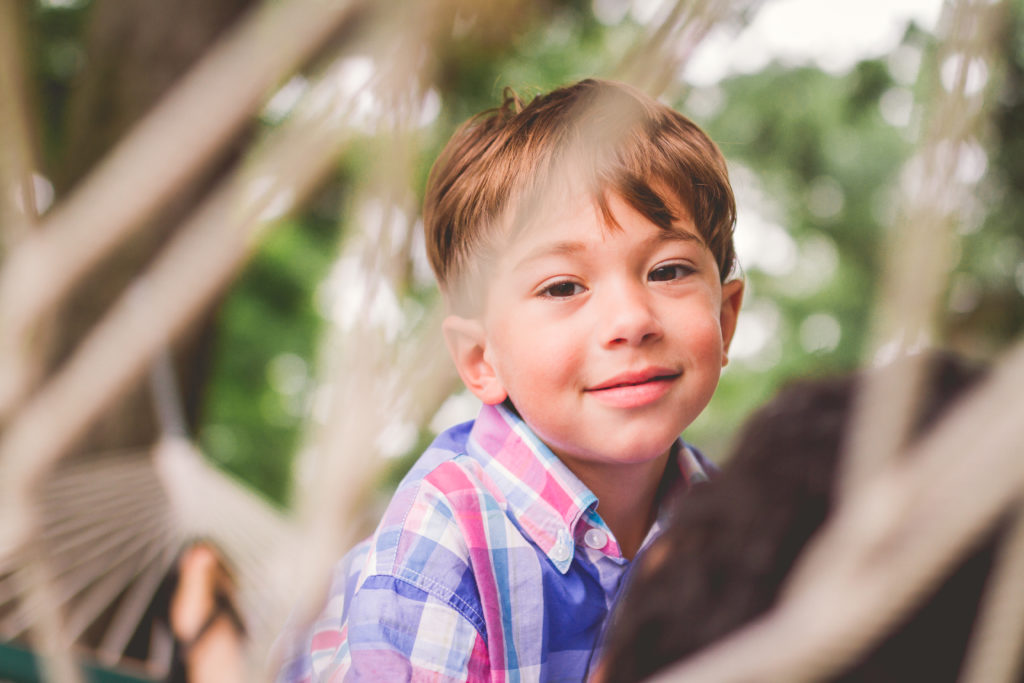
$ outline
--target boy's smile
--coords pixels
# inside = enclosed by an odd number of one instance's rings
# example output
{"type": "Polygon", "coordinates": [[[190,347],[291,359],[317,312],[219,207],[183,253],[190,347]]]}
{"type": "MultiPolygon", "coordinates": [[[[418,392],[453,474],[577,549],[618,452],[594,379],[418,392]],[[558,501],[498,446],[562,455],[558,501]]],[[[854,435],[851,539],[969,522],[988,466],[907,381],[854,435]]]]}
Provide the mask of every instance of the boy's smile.
{"type": "Polygon", "coordinates": [[[614,407],[625,408],[639,407],[658,400],[671,389],[672,384],[681,377],[682,373],[666,368],[652,367],[644,370],[633,372],[626,372],[585,390],[593,395],[596,399],[614,407]]]}
{"type": "Polygon", "coordinates": [[[703,411],[716,387],[742,296],[742,282],[721,284],[717,264],[687,217],[677,222],[673,231],[659,228],[615,194],[609,196],[609,207],[619,227],[606,225],[596,204],[586,196],[567,203],[564,210],[519,232],[495,260],[492,272],[487,273],[485,309],[479,318],[449,318],[445,328],[463,379],[484,403],[497,403],[509,398],[527,424],[586,484],[597,471],[626,473],[621,466],[646,464],[659,468],[675,439],[703,411]],[[472,339],[476,353],[459,353],[455,338],[472,339]]]}

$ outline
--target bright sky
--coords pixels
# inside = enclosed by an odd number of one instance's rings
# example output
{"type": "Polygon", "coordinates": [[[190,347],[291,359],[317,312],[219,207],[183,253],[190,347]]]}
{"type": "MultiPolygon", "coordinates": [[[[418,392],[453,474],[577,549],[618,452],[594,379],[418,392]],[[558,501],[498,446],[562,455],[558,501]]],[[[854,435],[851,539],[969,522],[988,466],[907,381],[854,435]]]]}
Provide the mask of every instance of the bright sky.
{"type": "Polygon", "coordinates": [[[712,32],[698,48],[685,73],[687,80],[696,85],[711,85],[730,73],[747,73],[757,71],[773,59],[779,59],[789,64],[812,63],[832,72],[844,71],[860,60],[885,54],[897,46],[911,20],[927,30],[934,30],[941,12],[943,0],[768,0],[756,14],[751,24],[737,35],[724,29],[712,32]]]}

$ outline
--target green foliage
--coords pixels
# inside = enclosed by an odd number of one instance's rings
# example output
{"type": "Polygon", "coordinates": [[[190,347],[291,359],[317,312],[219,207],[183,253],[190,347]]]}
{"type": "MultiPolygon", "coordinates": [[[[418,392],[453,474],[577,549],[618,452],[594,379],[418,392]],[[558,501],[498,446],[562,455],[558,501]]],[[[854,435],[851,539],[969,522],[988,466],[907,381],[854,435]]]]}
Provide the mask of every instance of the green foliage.
{"type": "Polygon", "coordinates": [[[724,374],[720,387],[706,414],[688,430],[687,437],[721,458],[738,423],[791,377],[851,369],[862,360],[870,310],[881,265],[878,247],[884,231],[877,206],[891,185],[910,147],[904,136],[881,117],[878,100],[895,84],[882,61],[862,62],[847,75],[833,76],[811,67],[787,68],[775,64],[758,73],[731,78],[709,92],[691,92],[690,101],[717,100],[722,104],[700,123],[719,144],[731,165],[749,170],[737,175],[740,210],[736,237],[747,284],[746,313],[741,312],[740,326],[771,324],[760,352],[737,358],[724,374]],[[743,244],[751,239],[744,231],[763,232],[762,218],[778,225],[775,232],[762,236],[764,249],[776,249],[788,238],[792,255],[775,264],[760,258],[744,264],[743,244]],[[744,179],[752,178],[758,191],[751,193],[744,179]],[[744,196],[761,197],[744,207],[744,196]],[[751,222],[750,211],[763,217],[751,222]]]}
{"type": "MultiPolygon", "coordinates": [[[[851,369],[865,363],[871,314],[883,268],[886,232],[896,222],[900,173],[927,121],[927,107],[934,83],[923,77],[916,85],[902,85],[893,75],[888,59],[862,62],[846,75],[833,76],[812,68],[783,68],[775,64],[757,74],[728,79],[713,94],[693,92],[693,101],[718,100],[722,104],[701,123],[720,144],[730,162],[753,170],[768,200],[760,209],[781,225],[797,246],[798,261],[788,273],[767,272],[755,266],[744,269],[749,289],[740,327],[766,309],[775,311],[779,322],[764,350],[751,358],[740,358],[727,370],[709,409],[687,432],[688,438],[707,447],[715,458],[727,453],[729,440],[743,417],[791,378],[851,369]],[[813,287],[800,285],[805,266],[836,258],[833,274],[813,287]],[[916,101],[905,125],[890,124],[882,112],[898,119],[891,103],[912,98],[916,101]],[[826,333],[840,332],[833,345],[826,333]],[[838,325],[830,332],[829,318],[838,325]]],[[[1012,57],[991,114],[996,128],[991,134],[987,177],[977,186],[977,203],[962,220],[960,250],[937,343],[973,356],[990,357],[1020,335],[1024,322],[1024,231],[1020,228],[1022,164],[1020,150],[1024,96],[1019,32],[1008,31],[1002,51],[1012,57]]],[[[900,50],[919,56],[926,74],[936,51],[931,37],[912,28],[900,50]]],[[[742,243],[746,222],[741,208],[737,239],[742,243]]]]}
{"type": "Polygon", "coordinates": [[[291,462],[309,406],[317,339],[325,325],[316,305],[316,287],[326,276],[337,249],[337,234],[333,224],[306,215],[305,219],[278,227],[263,244],[222,305],[217,330],[217,345],[205,403],[203,423],[199,436],[202,451],[215,462],[279,503],[285,501],[290,487],[291,462]]]}

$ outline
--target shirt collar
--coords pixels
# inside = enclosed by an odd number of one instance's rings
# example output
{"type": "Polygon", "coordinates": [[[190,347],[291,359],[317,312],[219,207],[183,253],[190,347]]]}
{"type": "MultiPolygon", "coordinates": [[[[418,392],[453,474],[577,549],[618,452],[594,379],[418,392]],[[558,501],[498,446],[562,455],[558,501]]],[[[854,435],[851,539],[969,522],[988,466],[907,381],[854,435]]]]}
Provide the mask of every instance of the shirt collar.
{"type": "MultiPolygon", "coordinates": [[[[467,446],[468,454],[476,460],[499,489],[514,519],[526,535],[542,550],[561,573],[567,572],[573,560],[577,525],[586,517],[591,524],[603,524],[596,512],[597,498],[539,438],[519,416],[505,407],[484,405],[471,430],[467,446]]],[[[707,478],[700,462],[680,439],[673,451],[678,468],[669,467],[664,483],[663,503],[677,489],[707,478]]],[[[661,526],[656,522],[652,533],[661,526]]]]}

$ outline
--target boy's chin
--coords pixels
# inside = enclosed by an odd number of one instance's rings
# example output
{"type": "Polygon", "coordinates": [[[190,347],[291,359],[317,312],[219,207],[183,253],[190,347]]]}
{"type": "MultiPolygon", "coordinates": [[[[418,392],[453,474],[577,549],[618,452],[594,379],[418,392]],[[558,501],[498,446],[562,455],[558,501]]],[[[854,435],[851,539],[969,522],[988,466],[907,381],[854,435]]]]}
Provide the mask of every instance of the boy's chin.
{"type": "Polygon", "coordinates": [[[606,463],[611,466],[624,467],[640,467],[666,458],[673,447],[674,440],[667,444],[638,444],[634,448],[624,447],[620,449],[603,452],[596,460],[606,463]]]}
{"type": "Polygon", "coordinates": [[[623,462],[645,462],[662,457],[668,453],[679,438],[682,430],[676,431],[675,426],[671,428],[651,429],[652,428],[623,429],[600,444],[611,459],[623,462]]]}

